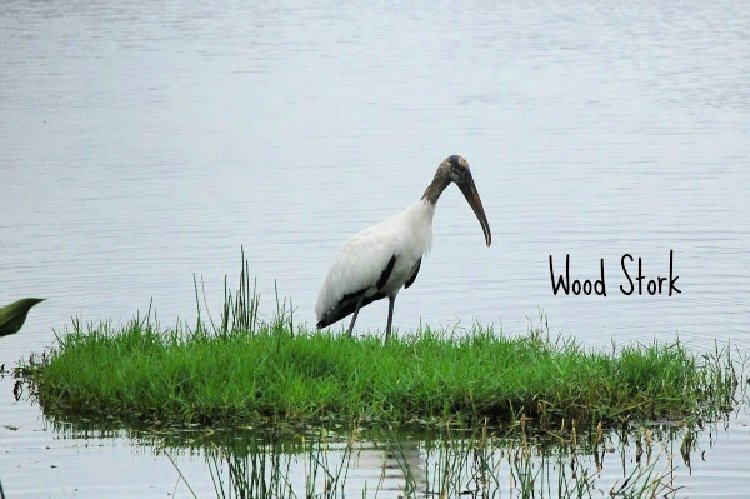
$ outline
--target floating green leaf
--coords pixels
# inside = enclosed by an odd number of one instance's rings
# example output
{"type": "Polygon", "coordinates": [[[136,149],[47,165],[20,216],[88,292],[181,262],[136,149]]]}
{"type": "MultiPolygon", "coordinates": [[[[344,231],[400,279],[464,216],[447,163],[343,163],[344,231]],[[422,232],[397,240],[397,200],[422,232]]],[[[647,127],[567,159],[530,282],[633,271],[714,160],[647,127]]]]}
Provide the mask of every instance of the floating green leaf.
{"type": "Polygon", "coordinates": [[[43,301],[43,299],[33,298],[26,298],[14,302],[9,305],[0,308],[0,336],[10,335],[18,332],[24,323],[29,310],[35,305],[43,301]]]}

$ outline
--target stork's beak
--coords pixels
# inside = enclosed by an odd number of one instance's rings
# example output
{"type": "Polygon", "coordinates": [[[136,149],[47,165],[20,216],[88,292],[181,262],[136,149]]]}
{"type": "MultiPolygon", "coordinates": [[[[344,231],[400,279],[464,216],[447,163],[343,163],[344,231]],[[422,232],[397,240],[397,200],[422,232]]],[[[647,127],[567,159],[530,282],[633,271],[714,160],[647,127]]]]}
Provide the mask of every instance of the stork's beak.
{"type": "Polygon", "coordinates": [[[459,187],[464,196],[480,223],[482,229],[484,233],[486,245],[489,247],[491,243],[491,233],[481,201],[481,200],[473,180],[470,176],[467,181],[460,184],[459,187]]]}

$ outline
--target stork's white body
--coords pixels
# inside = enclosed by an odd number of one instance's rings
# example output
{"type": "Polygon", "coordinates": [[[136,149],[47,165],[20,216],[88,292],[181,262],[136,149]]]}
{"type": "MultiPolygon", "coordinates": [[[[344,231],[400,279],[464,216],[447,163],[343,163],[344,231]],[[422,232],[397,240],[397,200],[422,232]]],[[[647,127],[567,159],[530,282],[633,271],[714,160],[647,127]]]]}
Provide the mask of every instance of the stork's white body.
{"type": "Polygon", "coordinates": [[[413,278],[423,255],[429,251],[432,239],[432,222],[436,205],[423,198],[397,214],[352,236],[345,244],[335,258],[325,278],[317,299],[315,310],[318,321],[338,305],[344,297],[364,290],[365,298],[371,298],[377,294],[388,296],[395,296],[408,280],[413,278]],[[395,262],[382,287],[377,285],[390,261],[395,255],[395,262]]]}
{"type": "Polygon", "coordinates": [[[384,340],[388,340],[391,330],[395,298],[402,287],[408,288],[413,283],[420,268],[422,256],[429,251],[432,238],[432,222],[436,204],[441,194],[448,185],[456,183],[480,222],[487,246],[491,244],[491,231],[467,161],[459,155],[451,155],[441,162],[421,199],[397,214],[380,223],[358,233],[348,240],[335,258],[331,267],[324,279],[316,304],[317,328],[321,329],[351,314],[352,318],[348,331],[351,336],[359,309],[381,298],[389,298],[388,316],[384,340]]]}

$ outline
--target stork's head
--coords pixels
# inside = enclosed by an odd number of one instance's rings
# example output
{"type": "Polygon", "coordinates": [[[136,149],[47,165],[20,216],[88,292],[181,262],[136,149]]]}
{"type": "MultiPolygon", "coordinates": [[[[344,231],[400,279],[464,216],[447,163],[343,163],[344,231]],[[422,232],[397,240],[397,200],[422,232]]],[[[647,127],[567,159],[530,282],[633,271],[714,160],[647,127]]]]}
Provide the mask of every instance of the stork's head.
{"type": "Polygon", "coordinates": [[[457,155],[451,155],[444,160],[438,169],[438,175],[442,174],[448,181],[448,183],[453,182],[458,186],[479,221],[485,237],[486,246],[490,246],[491,242],[491,231],[477,190],[467,160],[461,156],[457,155]]]}

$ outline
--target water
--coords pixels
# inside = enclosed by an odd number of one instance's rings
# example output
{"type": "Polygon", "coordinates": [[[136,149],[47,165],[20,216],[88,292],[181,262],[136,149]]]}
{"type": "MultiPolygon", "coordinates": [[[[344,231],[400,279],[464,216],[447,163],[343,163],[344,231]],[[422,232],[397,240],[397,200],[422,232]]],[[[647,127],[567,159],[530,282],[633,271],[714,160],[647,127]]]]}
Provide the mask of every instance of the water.
{"type": "MultiPolygon", "coordinates": [[[[225,274],[235,276],[243,244],[270,314],[274,285],[298,307],[297,320],[312,324],[317,289],[334,253],[348,236],[418,199],[441,159],[456,152],[469,159],[493,232],[493,247],[484,249],[480,227],[455,187],[441,197],[434,223],[435,241],[413,288],[398,296],[394,325],[410,331],[422,322],[445,327],[478,319],[516,333],[543,308],[553,330],[571,333],[588,345],[681,337],[699,349],[730,341],[744,350],[749,346],[750,266],[748,207],[750,12],[743,2],[630,2],[626,4],[545,2],[445,4],[247,4],[227,0],[204,7],[136,2],[115,6],[85,2],[6,2],[0,20],[0,304],[30,295],[48,299],[32,311],[22,333],[0,340],[0,361],[9,365],[48,346],[73,315],[121,322],[152,301],[162,323],[194,318],[193,273],[205,278],[207,302],[218,312],[225,274]],[[681,294],[674,296],[623,296],[620,256],[642,257],[648,275],[668,274],[671,249],[681,294]],[[607,297],[553,296],[547,258],[560,265],[569,252],[574,277],[596,278],[600,257],[606,261],[607,297]]],[[[157,483],[139,470],[165,460],[132,449],[123,437],[80,446],[48,428],[33,403],[15,403],[9,377],[0,381],[0,423],[21,427],[13,433],[0,427],[0,442],[8,450],[0,468],[4,486],[16,497],[27,462],[44,463],[33,451],[54,443],[108,484],[157,483]],[[119,455],[131,466],[106,466],[119,455]]],[[[382,301],[363,310],[357,321],[361,329],[383,329],[387,308],[382,301]]],[[[748,450],[747,432],[738,425],[730,443],[716,444],[735,457],[748,450]]],[[[62,469],[31,469],[32,474],[52,484],[49,495],[88,493],[54,487],[62,469]]],[[[710,458],[691,492],[730,471],[710,458]]]]}

